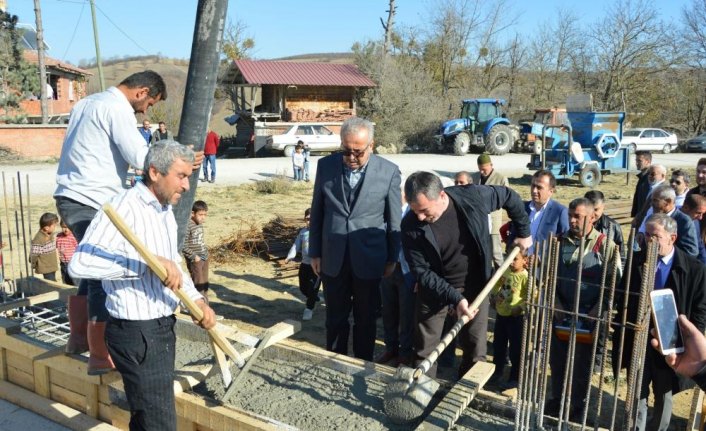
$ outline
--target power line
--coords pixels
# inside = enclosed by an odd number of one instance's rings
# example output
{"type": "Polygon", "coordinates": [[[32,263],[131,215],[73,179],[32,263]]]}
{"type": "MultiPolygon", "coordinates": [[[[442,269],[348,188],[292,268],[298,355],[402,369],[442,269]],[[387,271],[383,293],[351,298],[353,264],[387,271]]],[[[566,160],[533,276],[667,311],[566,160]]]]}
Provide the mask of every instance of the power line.
{"type": "MultiPolygon", "coordinates": [[[[62,57],[60,58],[65,59],[72,44],[78,29],[86,3],[83,0],[82,5],[82,7],[79,14],[75,27],[70,40],[66,49],[62,57]]],[[[78,2],[67,0],[59,0],[57,1],[61,1],[73,3],[80,3],[78,2]]]]}
{"type": "MultiPolygon", "coordinates": [[[[145,49],[124,31],[114,22],[113,22],[107,14],[96,4],[95,6],[104,17],[120,32],[128,39],[132,42],[140,49],[144,52],[149,55],[153,54],[152,53],[145,49]]],[[[60,0],[63,1],[71,1],[69,0],[60,0]]]]}

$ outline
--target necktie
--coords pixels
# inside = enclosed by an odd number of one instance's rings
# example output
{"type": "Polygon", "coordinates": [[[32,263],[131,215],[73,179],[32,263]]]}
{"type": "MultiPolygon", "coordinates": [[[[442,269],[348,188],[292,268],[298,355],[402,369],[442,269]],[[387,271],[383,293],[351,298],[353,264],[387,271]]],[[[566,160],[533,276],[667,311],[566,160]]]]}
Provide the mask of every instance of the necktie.
{"type": "Polygon", "coordinates": [[[664,288],[667,276],[666,271],[666,266],[661,259],[659,259],[656,272],[655,279],[654,289],[660,289],[664,288]]]}

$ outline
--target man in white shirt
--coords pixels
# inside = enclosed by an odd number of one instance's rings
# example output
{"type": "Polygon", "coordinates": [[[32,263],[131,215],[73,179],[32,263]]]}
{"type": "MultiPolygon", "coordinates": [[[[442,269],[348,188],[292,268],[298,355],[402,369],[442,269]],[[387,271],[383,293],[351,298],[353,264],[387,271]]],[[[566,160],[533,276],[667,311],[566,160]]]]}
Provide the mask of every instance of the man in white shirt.
{"type": "MultiPolygon", "coordinates": [[[[124,189],[129,165],[142,168],[148,149],[148,145],[135,126],[135,113],[145,113],[149,107],[167,97],[165,84],[160,75],[152,71],[134,73],[116,86],[82,99],[72,109],[57,172],[57,188],[54,195],[58,212],[80,243],[89,224],[101,205],[124,189]]],[[[77,295],[68,299],[71,334],[65,352],[78,354],[90,350],[88,373],[92,375],[105,373],[115,368],[106,350],[101,326],[94,323],[104,323],[108,317],[105,307],[105,295],[98,280],[82,280],[77,295]]]]}
{"type": "Polygon", "coordinates": [[[122,192],[110,200],[116,211],[168,271],[164,284],[149,268],[137,251],[115,228],[103,211],[99,211],[87,230],[69,265],[69,272],[73,277],[103,280],[102,289],[108,294],[105,303],[109,317],[107,322],[100,322],[105,331],[105,340],[116,367],[121,374],[131,412],[130,429],[176,430],[176,419],[173,380],[175,354],[174,313],[179,301],[173,291],[181,288],[203,310],[204,318],[198,323],[206,329],[215,326],[215,314],[195,288],[191,279],[185,275],[179,264],[181,260],[177,246],[177,225],[171,208],[189,188],[189,177],[193,170],[194,152],[174,141],[160,141],[152,145],[146,157],[144,183],[139,182],[131,189],[122,192]]]}

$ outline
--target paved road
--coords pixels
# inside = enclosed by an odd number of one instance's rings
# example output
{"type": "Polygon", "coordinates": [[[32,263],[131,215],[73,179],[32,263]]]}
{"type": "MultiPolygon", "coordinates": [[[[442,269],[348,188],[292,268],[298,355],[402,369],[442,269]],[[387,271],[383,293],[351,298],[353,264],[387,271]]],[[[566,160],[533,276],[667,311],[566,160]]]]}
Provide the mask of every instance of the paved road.
{"type": "MultiPolygon", "coordinates": [[[[241,159],[218,159],[217,164],[217,183],[200,183],[200,187],[216,187],[226,185],[236,185],[268,178],[278,174],[292,175],[291,159],[283,157],[269,157],[267,158],[241,159]]],[[[476,155],[470,154],[464,157],[435,154],[396,154],[383,156],[400,166],[402,174],[406,176],[418,170],[432,170],[443,176],[451,176],[461,170],[476,171],[476,155]]],[[[29,175],[30,191],[31,195],[48,196],[54,192],[55,183],[56,164],[25,164],[23,165],[2,165],[0,169],[5,175],[8,194],[11,193],[11,183],[13,176],[16,180],[19,171],[24,186],[26,176],[29,175]]],[[[494,167],[509,177],[518,177],[531,172],[526,167],[530,154],[508,154],[503,156],[493,157],[494,167]]],[[[703,154],[672,153],[667,155],[653,154],[653,162],[664,164],[669,168],[678,167],[694,168],[697,161],[703,154]]],[[[312,174],[315,174],[317,157],[313,157],[312,174]]]]}

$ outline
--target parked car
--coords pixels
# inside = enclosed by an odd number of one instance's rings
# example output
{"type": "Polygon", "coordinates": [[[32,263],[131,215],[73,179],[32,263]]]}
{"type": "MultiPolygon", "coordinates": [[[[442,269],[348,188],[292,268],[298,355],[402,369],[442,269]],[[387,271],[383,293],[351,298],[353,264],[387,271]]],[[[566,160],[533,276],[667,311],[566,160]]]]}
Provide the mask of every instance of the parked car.
{"type": "Polygon", "coordinates": [[[638,150],[655,151],[660,151],[665,154],[669,153],[678,148],[678,139],[676,134],[671,134],[661,129],[651,128],[636,128],[624,131],[621,145],[629,147],[633,153],[638,150]]]}
{"type": "Polygon", "coordinates": [[[702,134],[694,137],[686,141],[683,146],[683,150],[686,152],[699,152],[706,151],[706,133],[702,134]]]}
{"type": "Polygon", "coordinates": [[[276,135],[269,136],[264,147],[269,151],[283,152],[284,156],[290,157],[293,153],[297,144],[307,144],[312,152],[323,151],[334,151],[339,149],[341,144],[340,135],[333,132],[324,125],[312,123],[298,123],[291,126],[285,133],[276,135]]]}

